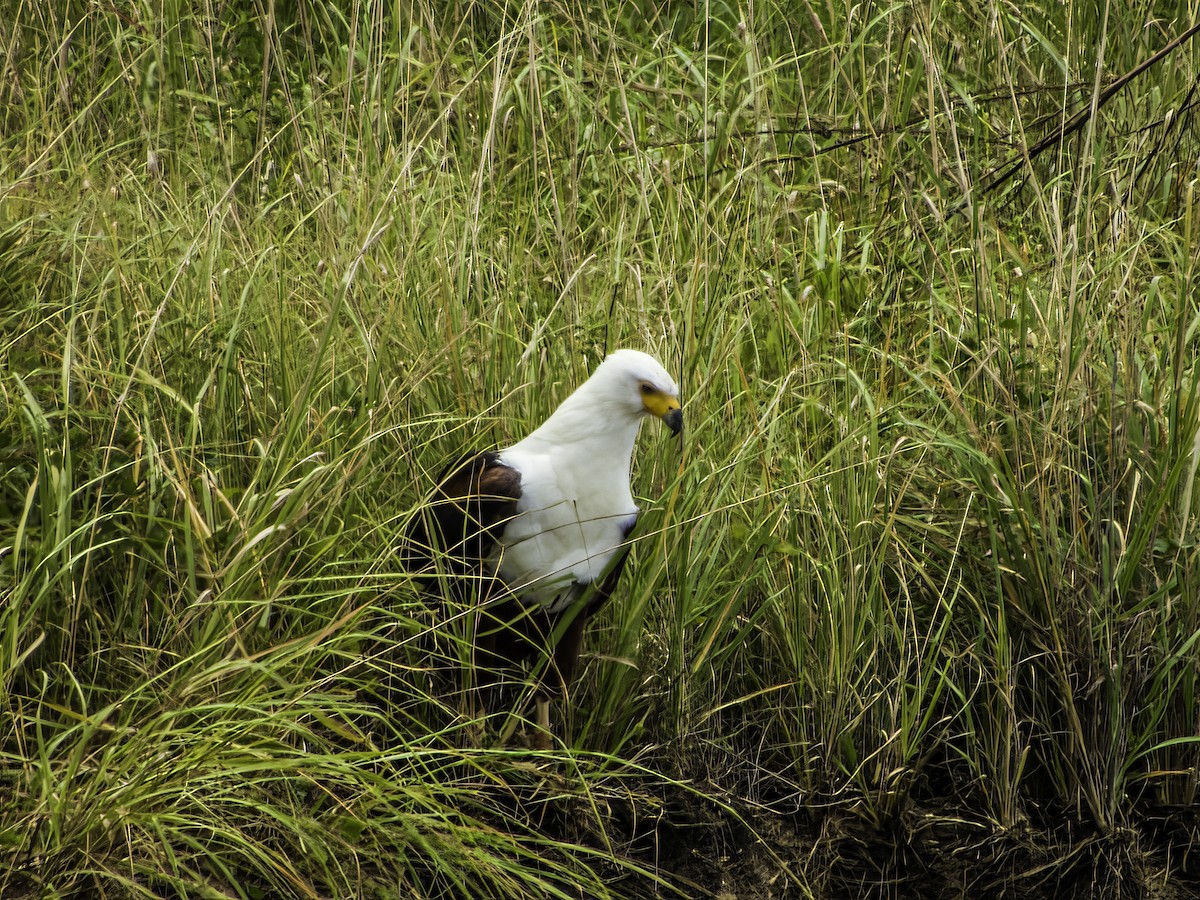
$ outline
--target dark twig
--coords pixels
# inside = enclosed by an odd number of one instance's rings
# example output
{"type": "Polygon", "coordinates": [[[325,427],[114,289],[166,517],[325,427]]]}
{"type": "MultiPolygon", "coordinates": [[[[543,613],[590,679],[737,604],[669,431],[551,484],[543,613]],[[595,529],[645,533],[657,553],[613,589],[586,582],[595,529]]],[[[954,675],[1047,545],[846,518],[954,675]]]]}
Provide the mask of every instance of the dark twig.
{"type": "Polygon", "coordinates": [[[1093,115],[1097,111],[1125,87],[1128,83],[1164,58],[1200,31],[1200,22],[1189,28],[1185,32],[1131,70],[1110,83],[1102,89],[1096,99],[1077,111],[1057,129],[1045,135],[1033,145],[1022,150],[990,172],[982,189],[984,193],[995,191],[1011,180],[1029,163],[1046,150],[1061,144],[1065,139],[1083,128],[1093,115]]]}

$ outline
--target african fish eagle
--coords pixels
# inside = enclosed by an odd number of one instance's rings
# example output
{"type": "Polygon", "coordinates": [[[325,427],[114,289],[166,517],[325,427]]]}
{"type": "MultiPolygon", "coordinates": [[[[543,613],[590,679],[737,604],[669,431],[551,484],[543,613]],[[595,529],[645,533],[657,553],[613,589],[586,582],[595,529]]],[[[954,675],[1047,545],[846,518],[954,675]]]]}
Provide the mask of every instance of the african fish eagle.
{"type": "Polygon", "coordinates": [[[412,520],[407,541],[407,563],[425,581],[459,600],[479,602],[474,651],[478,682],[534,659],[541,674],[535,695],[537,726],[535,746],[549,748],[549,695],[567,690],[576,667],[585,623],[610,597],[623,570],[638,512],[630,487],[631,460],[638,429],[647,416],[660,417],[676,436],[683,427],[678,385],[657,360],[645,353],[625,348],[611,353],[538,429],[506,449],[472,454],[445,469],[427,507],[412,520]]]}

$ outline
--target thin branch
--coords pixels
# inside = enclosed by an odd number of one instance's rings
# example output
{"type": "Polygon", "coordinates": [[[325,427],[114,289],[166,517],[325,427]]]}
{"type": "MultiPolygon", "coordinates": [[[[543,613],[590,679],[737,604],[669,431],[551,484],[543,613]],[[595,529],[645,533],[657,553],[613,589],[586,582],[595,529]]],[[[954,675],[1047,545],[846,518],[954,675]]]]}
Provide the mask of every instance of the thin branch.
{"type": "Polygon", "coordinates": [[[1163,59],[1180,46],[1200,32],[1200,23],[1197,23],[1131,70],[1110,83],[1101,91],[1094,103],[1087,104],[1068,119],[1057,129],[1044,136],[1030,147],[1024,148],[1008,160],[995,168],[987,175],[989,179],[982,188],[983,193],[995,191],[1011,180],[1029,163],[1046,150],[1059,145],[1068,137],[1082,129],[1094,114],[1135,78],[1163,59]]]}

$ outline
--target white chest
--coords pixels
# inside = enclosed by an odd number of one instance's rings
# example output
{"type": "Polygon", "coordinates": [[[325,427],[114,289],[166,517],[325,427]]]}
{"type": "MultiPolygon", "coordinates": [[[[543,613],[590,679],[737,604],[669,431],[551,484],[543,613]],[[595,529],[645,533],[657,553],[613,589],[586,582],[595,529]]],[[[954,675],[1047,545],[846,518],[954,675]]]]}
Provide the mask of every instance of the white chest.
{"type": "Polygon", "coordinates": [[[573,585],[590,583],[601,575],[621,546],[638,513],[630,491],[627,468],[609,471],[603,466],[588,468],[555,466],[551,457],[526,457],[504,453],[504,462],[519,465],[522,472],[522,492],[517,515],[505,528],[497,561],[499,576],[523,601],[549,607],[553,611],[570,602],[573,585]]]}

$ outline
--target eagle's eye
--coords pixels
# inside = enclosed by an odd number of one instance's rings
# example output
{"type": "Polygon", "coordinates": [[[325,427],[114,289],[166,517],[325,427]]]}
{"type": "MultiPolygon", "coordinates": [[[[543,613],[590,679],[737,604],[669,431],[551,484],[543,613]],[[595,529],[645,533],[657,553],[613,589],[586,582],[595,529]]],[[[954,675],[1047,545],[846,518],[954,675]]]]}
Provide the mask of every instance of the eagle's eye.
{"type": "Polygon", "coordinates": [[[640,386],[641,394],[648,395],[654,392],[654,388],[650,384],[646,383],[642,383],[640,386]]]}

